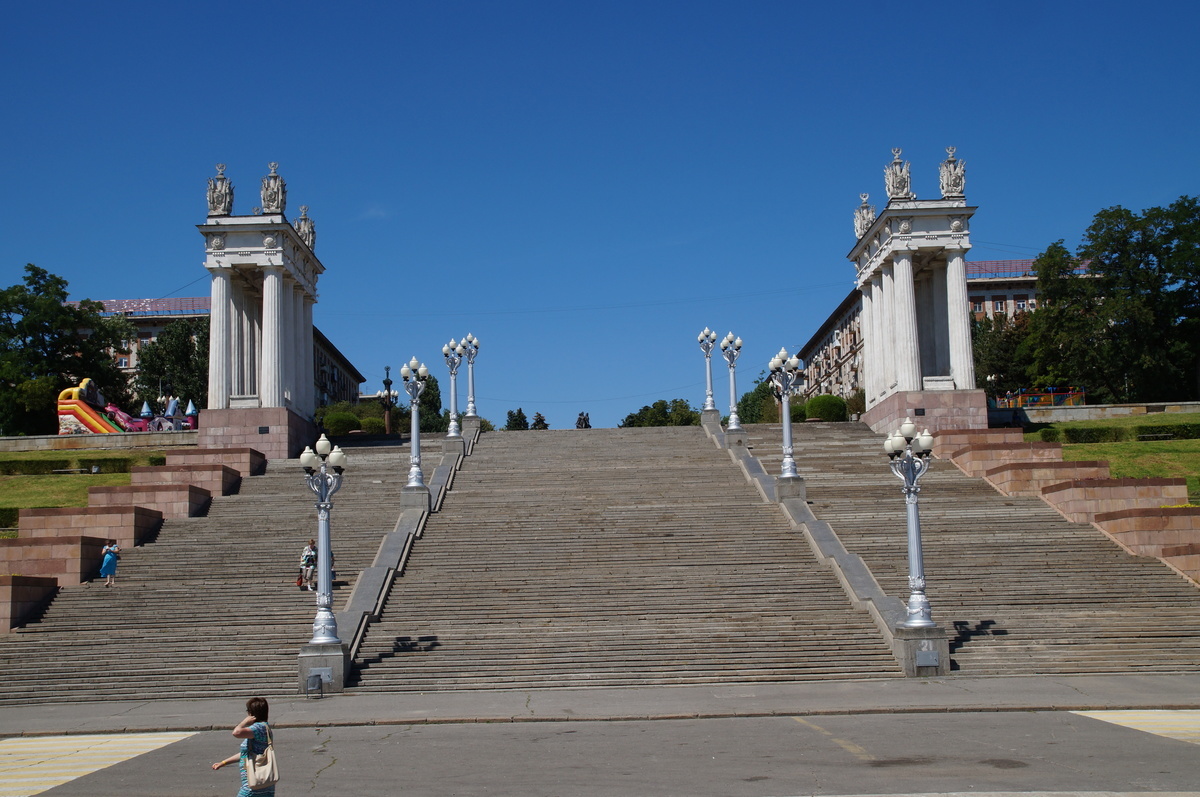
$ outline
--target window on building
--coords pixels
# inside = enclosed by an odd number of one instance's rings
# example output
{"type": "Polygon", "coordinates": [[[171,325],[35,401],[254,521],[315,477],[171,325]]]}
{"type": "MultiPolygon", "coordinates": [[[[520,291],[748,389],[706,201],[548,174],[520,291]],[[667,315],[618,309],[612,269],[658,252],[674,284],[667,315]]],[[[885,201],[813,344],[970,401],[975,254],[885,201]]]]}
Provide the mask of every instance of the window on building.
{"type": "Polygon", "coordinates": [[[993,311],[1001,313],[1005,312],[1006,306],[1006,300],[1003,298],[999,298],[993,297],[993,311]]]}
{"type": "Polygon", "coordinates": [[[972,297],[970,301],[971,301],[972,312],[977,313],[984,313],[984,300],[981,298],[972,297]]]}
{"type": "Polygon", "coordinates": [[[1015,308],[1020,311],[1028,310],[1028,297],[1019,295],[1014,297],[1015,308]]]}
{"type": "Polygon", "coordinates": [[[126,357],[119,357],[117,360],[117,364],[119,368],[129,368],[129,359],[126,357]]]}

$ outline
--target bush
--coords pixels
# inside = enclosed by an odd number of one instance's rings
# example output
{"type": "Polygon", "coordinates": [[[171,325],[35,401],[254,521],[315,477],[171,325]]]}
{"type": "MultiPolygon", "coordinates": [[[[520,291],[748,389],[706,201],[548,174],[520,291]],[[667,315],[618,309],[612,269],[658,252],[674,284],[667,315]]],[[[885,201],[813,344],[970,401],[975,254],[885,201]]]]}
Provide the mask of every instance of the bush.
{"type": "Polygon", "coordinates": [[[1200,439],[1200,424],[1192,423],[1171,424],[1161,423],[1155,424],[1138,425],[1134,430],[1138,438],[1144,437],[1159,437],[1165,435],[1171,435],[1173,439],[1200,439]]]}
{"type": "Polygon", "coordinates": [[[87,472],[91,472],[93,467],[97,467],[99,473],[129,473],[133,462],[130,458],[124,457],[113,457],[109,458],[79,458],[77,466],[87,472]]]}
{"type": "Polygon", "coordinates": [[[17,528],[19,520],[19,508],[11,507],[0,508],[0,528],[17,528]]]}
{"type": "Polygon", "coordinates": [[[1039,438],[1042,442],[1058,443],[1062,442],[1062,435],[1060,429],[1052,427],[1042,429],[1038,432],[1039,438]]]}
{"type": "Polygon", "coordinates": [[[166,455],[152,455],[148,457],[147,465],[152,466],[162,466],[166,465],[166,455]]]}
{"type": "Polygon", "coordinates": [[[805,406],[798,403],[796,404],[790,405],[790,415],[792,423],[801,423],[805,422],[807,416],[805,406]]]}
{"type": "Polygon", "coordinates": [[[366,417],[361,419],[361,428],[364,433],[377,435],[385,433],[385,424],[383,418],[371,417],[366,417]]]}
{"type": "Polygon", "coordinates": [[[839,397],[831,395],[819,395],[809,399],[804,408],[808,418],[830,422],[845,422],[848,418],[848,414],[846,401],[839,397]]]}
{"type": "Polygon", "coordinates": [[[49,474],[56,470],[63,470],[72,467],[70,460],[66,459],[2,459],[0,463],[0,475],[44,475],[49,474]]]}
{"type": "Polygon", "coordinates": [[[333,436],[341,436],[360,429],[360,421],[356,416],[348,412],[335,411],[327,413],[324,418],[324,426],[327,434],[333,436]]]}
{"type": "Polygon", "coordinates": [[[1114,426],[1085,426],[1081,427],[1067,427],[1062,430],[1064,443],[1092,443],[1115,442],[1131,439],[1133,428],[1114,426]]]}

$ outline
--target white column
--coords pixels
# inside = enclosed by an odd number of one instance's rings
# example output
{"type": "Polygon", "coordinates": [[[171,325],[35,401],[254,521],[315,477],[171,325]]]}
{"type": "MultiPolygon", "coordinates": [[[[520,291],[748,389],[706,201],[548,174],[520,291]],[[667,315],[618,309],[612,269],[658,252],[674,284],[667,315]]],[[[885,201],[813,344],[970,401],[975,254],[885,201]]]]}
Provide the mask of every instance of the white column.
{"type": "Polygon", "coordinates": [[[281,376],[286,405],[294,406],[296,398],[294,372],[294,331],[295,327],[294,284],[293,280],[285,274],[282,284],[281,307],[281,376]]]}
{"type": "Polygon", "coordinates": [[[291,336],[289,345],[290,353],[289,361],[292,375],[292,408],[301,415],[306,415],[306,408],[304,370],[302,354],[304,346],[303,322],[304,312],[303,305],[304,289],[298,282],[293,284],[293,290],[290,297],[292,305],[292,319],[291,336]]]}
{"type": "Polygon", "coordinates": [[[883,374],[884,380],[880,394],[881,398],[891,394],[896,385],[897,377],[896,359],[897,335],[896,331],[894,277],[892,265],[888,263],[881,266],[881,283],[883,300],[881,304],[881,326],[883,333],[880,337],[879,357],[884,364],[883,374]]]}
{"type": "Polygon", "coordinates": [[[245,362],[244,377],[244,383],[245,395],[258,395],[261,337],[260,330],[261,308],[260,304],[256,297],[246,294],[243,301],[243,342],[245,362]]]}
{"type": "Polygon", "coordinates": [[[872,356],[872,347],[875,335],[872,323],[873,317],[873,283],[869,278],[860,288],[861,297],[860,326],[862,337],[860,348],[861,360],[859,383],[865,393],[867,406],[872,406],[874,398],[873,382],[876,364],[872,356]]]}
{"type": "Polygon", "coordinates": [[[230,324],[231,310],[230,287],[230,270],[226,268],[213,268],[210,298],[210,330],[208,400],[207,405],[209,409],[224,409],[229,407],[230,385],[230,324]]]}
{"type": "Polygon", "coordinates": [[[897,391],[916,391],[922,388],[913,276],[912,256],[909,251],[895,251],[893,255],[894,301],[892,307],[896,337],[897,391]]]}
{"type": "Polygon", "coordinates": [[[965,251],[961,249],[947,249],[946,282],[946,304],[951,374],[957,389],[975,389],[975,378],[969,318],[969,298],[965,273],[965,251]]]}
{"type": "Polygon", "coordinates": [[[260,407],[284,407],[283,358],[283,277],[282,268],[278,266],[263,267],[262,355],[259,387],[260,407]]]}
{"type": "Polygon", "coordinates": [[[303,319],[302,323],[303,337],[302,348],[304,383],[305,407],[304,411],[307,417],[311,417],[315,413],[316,405],[315,366],[313,324],[313,305],[316,299],[306,294],[303,298],[303,319]]]}
{"type": "Polygon", "coordinates": [[[870,337],[865,341],[869,347],[869,357],[874,366],[866,372],[870,380],[868,390],[873,403],[878,401],[884,389],[886,378],[886,366],[883,356],[883,339],[887,332],[883,322],[884,302],[882,273],[877,269],[871,278],[872,294],[872,311],[870,321],[870,337]]]}
{"type": "Polygon", "coordinates": [[[940,376],[952,376],[950,361],[947,318],[947,294],[946,283],[947,267],[945,263],[936,263],[931,270],[931,283],[930,306],[922,309],[923,313],[927,309],[933,320],[932,327],[934,331],[933,349],[935,353],[935,360],[932,368],[927,368],[931,373],[940,376]]]}
{"type": "Polygon", "coordinates": [[[247,394],[246,385],[246,361],[245,338],[245,296],[240,287],[235,285],[232,289],[233,299],[232,306],[233,310],[231,320],[231,346],[232,366],[231,389],[232,395],[243,395],[247,394]]]}

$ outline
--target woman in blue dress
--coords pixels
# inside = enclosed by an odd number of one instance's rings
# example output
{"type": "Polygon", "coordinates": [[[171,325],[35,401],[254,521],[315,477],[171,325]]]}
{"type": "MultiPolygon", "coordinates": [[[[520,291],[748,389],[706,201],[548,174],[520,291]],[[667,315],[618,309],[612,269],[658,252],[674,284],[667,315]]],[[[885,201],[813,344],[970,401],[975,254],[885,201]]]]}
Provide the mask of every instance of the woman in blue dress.
{"type": "Polygon", "coordinates": [[[100,569],[100,575],[106,578],[105,586],[108,587],[115,585],[115,578],[119,557],[120,549],[115,540],[111,538],[101,551],[103,557],[100,569]]]}
{"type": "Polygon", "coordinates": [[[221,761],[212,763],[212,769],[217,770],[227,765],[238,763],[240,771],[240,789],[236,797],[274,797],[275,791],[274,786],[252,791],[247,784],[245,761],[248,756],[261,754],[270,742],[270,737],[268,721],[269,711],[268,701],[261,697],[254,697],[247,701],[246,707],[248,715],[232,729],[233,736],[243,740],[239,753],[221,761]]]}

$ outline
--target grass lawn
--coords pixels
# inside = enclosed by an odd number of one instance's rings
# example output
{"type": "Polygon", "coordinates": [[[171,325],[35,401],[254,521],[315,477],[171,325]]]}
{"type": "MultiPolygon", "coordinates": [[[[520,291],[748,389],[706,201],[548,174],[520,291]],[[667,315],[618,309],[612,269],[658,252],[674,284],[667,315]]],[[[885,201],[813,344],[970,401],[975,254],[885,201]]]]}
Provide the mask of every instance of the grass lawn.
{"type": "Polygon", "coordinates": [[[16,476],[0,476],[0,507],[32,508],[37,507],[85,507],[88,502],[87,488],[93,486],[108,486],[129,485],[131,475],[127,473],[95,474],[63,474],[16,476]]]}
{"type": "MultiPolygon", "coordinates": [[[[1106,460],[1110,463],[1110,473],[1115,478],[1173,477],[1187,479],[1190,503],[1200,504],[1200,439],[1131,441],[1080,444],[1064,443],[1062,459],[1071,461],[1106,460]]],[[[1025,434],[1025,440],[1040,441],[1038,429],[1046,428],[1096,427],[1103,426],[1129,427],[1146,424],[1163,425],[1200,423],[1200,413],[1150,413],[1100,420],[1073,421],[1039,425],[1025,434]]]]}

